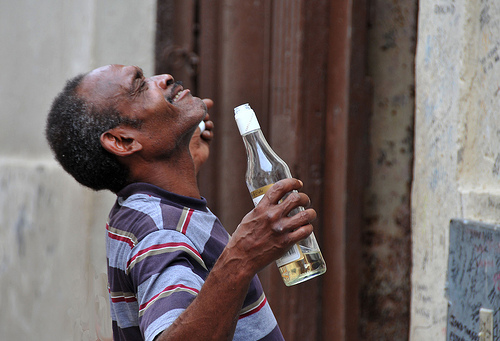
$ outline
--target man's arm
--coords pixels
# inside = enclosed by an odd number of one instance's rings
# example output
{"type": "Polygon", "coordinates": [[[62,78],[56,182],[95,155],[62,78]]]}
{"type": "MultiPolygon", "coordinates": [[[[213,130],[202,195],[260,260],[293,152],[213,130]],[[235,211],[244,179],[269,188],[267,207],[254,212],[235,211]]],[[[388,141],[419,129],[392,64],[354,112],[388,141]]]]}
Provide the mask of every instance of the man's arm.
{"type": "Polygon", "coordinates": [[[157,338],[158,341],[177,340],[232,340],[239,314],[251,280],[257,272],[281,256],[295,243],[307,237],[313,231],[310,222],[316,218],[316,212],[309,208],[292,217],[288,217],[289,212],[298,206],[309,206],[309,198],[304,193],[292,193],[283,201],[279,202],[285,194],[302,187],[302,183],[295,179],[286,179],[278,182],[269,190],[259,204],[243,218],[206,280],[199,294],[182,314],[178,317],[174,323],[157,338]]]}

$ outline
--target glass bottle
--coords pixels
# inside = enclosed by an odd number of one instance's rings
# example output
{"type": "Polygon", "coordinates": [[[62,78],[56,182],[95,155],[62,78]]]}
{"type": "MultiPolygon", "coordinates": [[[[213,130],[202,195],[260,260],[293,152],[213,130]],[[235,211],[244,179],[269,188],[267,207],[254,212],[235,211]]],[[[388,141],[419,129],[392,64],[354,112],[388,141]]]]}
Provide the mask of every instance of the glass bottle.
{"type": "MultiPolygon", "coordinates": [[[[266,141],[254,112],[247,103],[234,108],[236,122],[246,148],[247,158],[246,182],[255,206],[261,200],[267,190],[276,182],[282,179],[292,177],[288,166],[272,149],[266,141]]],[[[280,258],[276,262],[285,285],[290,286],[303,282],[326,272],[326,265],[313,232],[311,235],[296,244],[280,258]]],[[[300,207],[291,212],[290,215],[294,215],[304,208],[300,207]]]]}

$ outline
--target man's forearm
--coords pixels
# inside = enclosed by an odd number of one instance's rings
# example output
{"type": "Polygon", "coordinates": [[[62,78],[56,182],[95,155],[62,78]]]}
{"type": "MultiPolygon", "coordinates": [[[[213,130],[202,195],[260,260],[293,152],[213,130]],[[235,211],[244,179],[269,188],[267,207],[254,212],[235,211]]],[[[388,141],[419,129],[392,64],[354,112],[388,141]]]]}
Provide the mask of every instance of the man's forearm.
{"type": "Polygon", "coordinates": [[[178,340],[232,340],[239,316],[250,282],[254,275],[250,272],[244,272],[238,264],[240,260],[229,255],[226,249],[219,258],[206,280],[198,295],[182,314],[175,320],[173,324],[158,337],[157,341],[178,340]]]}

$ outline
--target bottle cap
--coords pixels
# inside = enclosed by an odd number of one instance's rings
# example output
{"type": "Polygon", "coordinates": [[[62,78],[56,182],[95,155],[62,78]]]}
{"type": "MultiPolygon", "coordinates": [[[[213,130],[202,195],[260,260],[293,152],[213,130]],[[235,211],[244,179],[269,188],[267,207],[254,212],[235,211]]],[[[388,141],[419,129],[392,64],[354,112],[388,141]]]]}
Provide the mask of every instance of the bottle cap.
{"type": "Polygon", "coordinates": [[[234,108],[235,118],[240,134],[243,135],[256,130],[261,129],[256,116],[255,113],[248,103],[247,103],[234,108]]]}

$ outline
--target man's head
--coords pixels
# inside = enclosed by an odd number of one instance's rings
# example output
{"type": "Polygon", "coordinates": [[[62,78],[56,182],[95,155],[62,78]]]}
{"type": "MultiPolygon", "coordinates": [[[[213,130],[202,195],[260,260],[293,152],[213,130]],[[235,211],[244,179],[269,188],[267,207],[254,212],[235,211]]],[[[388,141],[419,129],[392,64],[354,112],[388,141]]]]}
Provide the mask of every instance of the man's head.
{"type": "Polygon", "coordinates": [[[198,123],[206,113],[206,106],[201,100],[194,97],[169,75],[162,75],[145,78],[139,68],[132,66],[110,65],[76,77],[68,81],[62,92],[55,98],[47,119],[46,136],[57,159],[66,171],[82,184],[95,190],[106,189],[117,192],[128,183],[134,181],[131,170],[139,162],[153,163],[159,160],[164,160],[175,154],[180,147],[189,145],[189,140],[198,123]]]}

